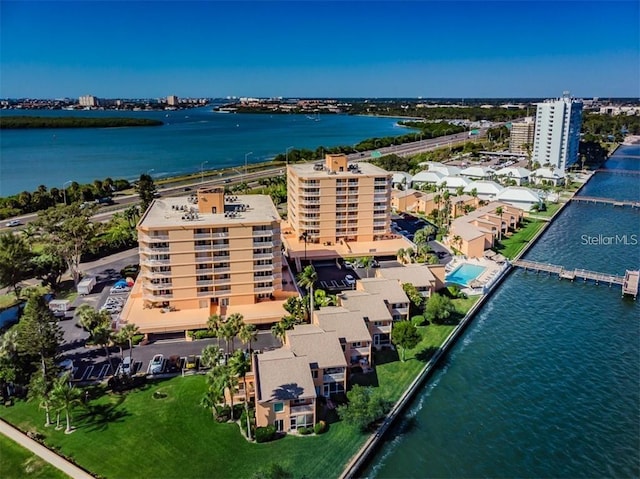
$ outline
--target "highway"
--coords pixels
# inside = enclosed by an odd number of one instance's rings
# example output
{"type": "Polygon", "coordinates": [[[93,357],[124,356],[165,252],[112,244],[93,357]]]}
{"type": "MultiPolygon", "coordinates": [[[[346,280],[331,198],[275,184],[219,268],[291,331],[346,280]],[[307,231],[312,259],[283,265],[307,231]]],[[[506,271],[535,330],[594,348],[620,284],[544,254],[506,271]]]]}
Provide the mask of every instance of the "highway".
{"type": "MultiPolygon", "coordinates": [[[[252,183],[262,179],[278,176],[284,173],[284,167],[280,165],[245,174],[240,172],[241,167],[236,168],[237,173],[203,181],[199,181],[158,189],[158,197],[187,196],[200,187],[226,186],[243,182],[252,183]]],[[[400,156],[409,156],[424,152],[431,151],[444,146],[454,146],[470,140],[468,131],[461,133],[381,148],[374,150],[355,153],[348,155],[349,161],[366,161],[372,158],[372,154],[377,151],[383,156],[393,154],[400,156]]],[[[115,204],[101,207],[99,211],[93,216],[95,222],[107,222],[115,212],[119,212],[140,201],[138,195],[114,196],[115,204]]],[[[0,227],[0,231],[20,230],[29,223],[37,220],[37,213],[4,219],[0,227]],[[21,226],[10,228],[4,225],[12,219],[20,221],[21,226]]],[[[482,129],[472,138],[480,138],[486,136],[486,129],[482,129]]]]}

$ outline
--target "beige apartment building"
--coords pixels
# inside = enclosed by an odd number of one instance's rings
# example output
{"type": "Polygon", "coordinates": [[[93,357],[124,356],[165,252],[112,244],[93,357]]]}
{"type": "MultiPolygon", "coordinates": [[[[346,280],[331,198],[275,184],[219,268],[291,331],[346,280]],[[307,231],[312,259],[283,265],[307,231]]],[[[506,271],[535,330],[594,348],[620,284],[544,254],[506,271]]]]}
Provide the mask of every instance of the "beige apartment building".
{"type": "Polygon", "coordinates": [[[369,242],[381,239],[389,233],[390,221],[390,208],[391,174],[385,170],[365,162],[347,164],[347,156],[327,154],[324,163],[309,163],[288,165],[288,224],[296,236],[306,238],[306,243],[317,243],[329,246],[339,242],[369,242]]]}
{"type": "Polygon", "coordinates": [[[252,312],[241,307],[261,302],[264,315],[274,308],[273,321],[280,319],[283,310],[276,311],[273,306],[282,294],[282,262],[279,215],[270,197],[263,195],[225,195],[222,188],[199,189],[197,194],[188,198],[165,198],[155,200],[142,217],[137,227],[141,270],[137,282],[121,315],[121,320],[134,322],[144,332],[160,332],[181,331],[206,327],[207,318],[212,314],[224,315],[239,311],[246,319],[252,312]]]}
{"type": "Polygon", "coordinates": [[[531,151],[533,147],[534,139],[535,124],[532,117],[526,117],[522,122],[513,122],[511,126],[510,139],[510,152],[515,153],[528,153],[525,150],[524,145],[529,145],[529,151],[531,151]]]}

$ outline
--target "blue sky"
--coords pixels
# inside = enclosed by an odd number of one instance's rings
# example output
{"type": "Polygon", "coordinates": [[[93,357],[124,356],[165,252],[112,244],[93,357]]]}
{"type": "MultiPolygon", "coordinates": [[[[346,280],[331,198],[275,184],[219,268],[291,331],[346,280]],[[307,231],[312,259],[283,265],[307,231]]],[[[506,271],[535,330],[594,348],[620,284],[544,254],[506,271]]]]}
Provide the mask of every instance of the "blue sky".
{"type": "Polygon", "coordinates": [[[359,1],[252,2],[90,1],[0,1],[0,97],[30,97],[49,98],[90,94],[100,97],[156,97],[174,94],[183,97],[260,96],[317,97],[554,97],[569,89],[575,97],[640,97],[640,1],[585,1],[411,1],[405,2],[359,1]]]}

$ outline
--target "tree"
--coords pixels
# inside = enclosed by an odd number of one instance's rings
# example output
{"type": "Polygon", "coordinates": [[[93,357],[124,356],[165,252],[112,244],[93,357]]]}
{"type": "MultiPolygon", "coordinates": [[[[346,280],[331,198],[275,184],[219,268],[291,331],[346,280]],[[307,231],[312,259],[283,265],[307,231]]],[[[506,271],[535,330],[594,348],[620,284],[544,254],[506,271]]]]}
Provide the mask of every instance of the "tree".
{"type": "Polygon", "coordinates": [[[503,209],[501,206],[496,208],[495,213],[500,216],[499,236],[498,240],[500,241],[502,236],[502,221],[503,209]]]}
{"type": "Polygon", "coordinates": [[[249,353],[252,354],[252,342],[257,340],[257,331],[256,327],[252,324],[247,324],[243,322],[240,328],[238,335],[239,338],[243,344],[248,344],[249,353]]]}
{"type": "Polygon", "coordinates": [[[431,322],[440,323],[444,323],[451,315],[455,311],[455,307],[449,298],[436,293],[433,293],[427,302],[425,309],[425,317],[431,322]]]}
{"type": "Polygon", "coordinates": [[[155,184],[152,177],[147,174],[142,174],[139,179],[136,189],[141,200],[141,209],[143,212],[146,211],[149,206],[154,199],[157,192],[155,184]]]}
{"type": "Polygon", "coordinates": [[[66,418],[66,426],[65,433],[68,434],[72,432],[71,421],[71,410],[81,402],[81,391],[70,384],[70,373],[67,372],[57,379],[54,383],[51,393],[52,401],[56,405],[58,410],[64,410],[66,418]]]}
{"type": "Polygon", "coordinates": [[[371,256],[367,256],[360,259],[360,265],[366,269],[367,277],[368,279],[369,277],[369,272],[374,263],[374,258],[371,256]]]}
{"type": "Polygon", "coordinates": [[[67,265],[65,261],[56,250],[56,249],[48,245],[46,245],[42,253],[32,258],[33,274],[42,281],[45,286],[51,287],[51,289],[56,290],[59,285],[63,275],[67,269],[67,265]]]}
{"type": "Polygon", "coordinates": [[[309,311],[309,317],[313,315],[314,305],[313,287],[318,278],[317,273],[312,265],[309,265],[304,268],[302,272],[298,274],[297,281],[299,286],[304,288],[308,291],[310,300],[309,311]]]}
{"type": "Polygon", "coordinates": [[[93,339],[94,331],[102,327],[110,326],[111,322],[111,315],[105,310],[96,310],[90,305],[85,303],[78,308],[77,313],[79,323],[83,328],[89,332],[91,338],[93,339]]]}
{"type": "Polygon", "coordinates": [[[205,393],[201,400],[201,406],[206,408],[210,408],[214,419],[218,412],[218,404],[224,401],[224,394],[217,389],[210,386],[205,393]]]}
{"type": "Polygon", "coordinates": [[[405,263],[405,256],[406,252],[404,248],[399,248],[401,249],[398,249],[397,253],[396,253],[398,261],[403,264],[405,263]]]}
{"type": "Polygon", "coordinates": [[[16,341],[17,348],[20,353],[33,358],[34,364],[38,364],[40,371],[35,383],[38,394],[42,400],[46,413],[46,423],[50,425],[49,406],[49,394],[55,374],[54,364],[58,348],[63,336],[60,327],[42,296],[37,294],[31,294],[27,301],[22,318],[18,324],[18,331],[16,341]]]}
{"type": "Polygon", "coordinates": [[[201,362],[206,368],[211,368],[221,363],[224,358],[224,353],[220,349],[218,345],[211,344],[204,347],[201,353],[201,362]]]}
{"type": "Polygon", "coordinates": [[[81,208],[79,204],[75,203],[70,205],[50,208],[40,213],[37,222],[38,229],[44,241],[61,257],[65,260],[76,285],[80,280],[80,263],[82,254],[88,251],[92,241],[96,236],[99,230],[99,226],[90,220],[96,207],[81,208]]]}
{"type": "Polygon", "coordinates": [[[411,349],[417,346],[421,338],[417,328],[409,321],[400,321],[393,325],[391,333],[391,339],[393,344],[400,348],[401,352],[401,361],[404,362],[405,358],[406,349],[411,349]]]}
{"type": "Polygon", "coordinates": [[[224,394],[224,391],[228,391],[230,400],[231,412],[231,419],[234,420],[234,414],[233,407],[234,403],[233,400],[236,388],[238,384],[238,377],[233,372],[229,365],[218,365],[211,369],[211,370],[208,374],[212,379],[212,386],[216,389],[221,390],[224,394]]]}
{"type": "Polygon", "coordinates": [[[22,236],[11,233],[5,233],[0,236],[0,287],[8,287],[12,288],[17,298],[19,298],[20,288],[20,283],[25,280],[31,277],[32,269],[31,260],[33,255],[28,244],[22,236]]]}
{"type": "Polygon", "coordinates": [[[109,346],[113,340],[113,332],[110,325],[100,325],[93,331],[92,338],[94,344],[101,346],[104,348],[108,368],[107,371],[107,375],[111,370],[112,366],[111,362],[111,358],[109,350],[109,346]]]}
{"type": "Polygon", "coordinates": [[[293,329],[295,325],[303,323],[303,321],[293,316],[289,315],[284,317],[278,322],[273,325],[271,329],[272,335],[277,338],[284,342],[287,330],[293,329]]]}
{"type": "Polygon", "coordinates": [[[422,295],[412,283],[402,283],[402,287],[404,291],[407,295],[411,302],[414,307],[414,309],[421,312],[424,299],[422,295]]]}
{"type": "Polygon", "coordinates": [[[288,297],[283,306],[283,307],[290,315],[294,317],[301,322],[306,318],[308,311],[308,304],[303,298],[297,297],[288,297]]]}
{"type": "Polygon", "coordinates": [[[338,301],[336,295],[331,294],[327,294],[323,289],[317,289],[314,293],[314,304],[319,307],[336,306],[338,301]]]}
{"type": "Polygon", "coordinates": [[[247,437],[251,438],[250,424],[248,404],[249,399],[248,396],[248,385],[246,379],[247,373],[251,371],[251,360],[240,350],[236,350],[231,358],[229,365],[233,374],[242,379],[244,386],[244,399],[245,411],[247,418],[247,437]]]}
{"type": "Polygon", "coordinates": [[[389,403],[375,390],[371,387],[363,387],[359,385],[354,385],[351,391],[347,392],[348,404],[339,406],[338,411],[339,416],[345,423],[362,431],[366,431],[370,424],[384,416],[389,408],[389,403]]]}
{"type": "Polygon", "coordinates": [[[132,358],[133,344],[133,340],[135,336],[141,334],[138,326],[133,323],[127,323],[121,328],[119,332],[122,336],[128,342],[129,350],[129,355],[130,363],[133,364],[132,358]]]}

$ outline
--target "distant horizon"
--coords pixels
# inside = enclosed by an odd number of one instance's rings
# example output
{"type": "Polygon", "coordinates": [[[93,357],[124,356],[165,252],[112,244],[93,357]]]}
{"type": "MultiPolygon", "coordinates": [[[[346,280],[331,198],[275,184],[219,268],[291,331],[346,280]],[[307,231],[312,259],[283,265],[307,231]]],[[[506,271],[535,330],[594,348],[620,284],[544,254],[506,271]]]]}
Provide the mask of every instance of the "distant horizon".
{"type": "Polygon", "coordinates": [[[509,1],[468,0],[378,1],[202,1],[180,2],[172,0],[114,2],[105,0],[85,2],[57,0],[47,1],[2,0],[0,20],[0,98],[61,98],[91,94],[99,98],[157,98],[172,94],[185,98],[241,96],[305,98],[552,98],[569,89],[574,97],[633,98],[640,92],[640,2],[635,0],[509,1]]]}
{"type": "MultiPolygon", "coordinates": [[[[479,100],[510,101],[541,100],[559,98],[563,95],[534,97],[536,96],[512,97],[463,97],[459,96],[443,97],[414,97],[400,96],[396,97],[390,96],[351,96],[347,97],[337,96],[267,96],[246,95],[232,97],[228,96],[183,96],[175,95],[180,99],[196,99],[219,100],[240,100],[241,98],[272,99],[290,100],[294,99],[307,100],[315,99],[320,100],[420,100],[428,101],[435,100],[455,100],[459,102],[479,100]]],[[[44,100],[49,101],[78,100],[80,96],[87,95],[91,95],[91,93],[74,96],[38,97],[31,96],[17,97],[0,97],[0,100],[44,100]]],[[[595,95],[591,96],[584,96],[578,97],[571,94],[571,98],[587,100],[628,100],[640,102],[640,95],[636,96],[620,96],[616,97],[595,95]]],[[[92,95],[96,98],[111,100],[115,99],[128,100],[153,100],[164,99],[171,94],[160,96],[120,96],[116,97],[92,95]]]]}

